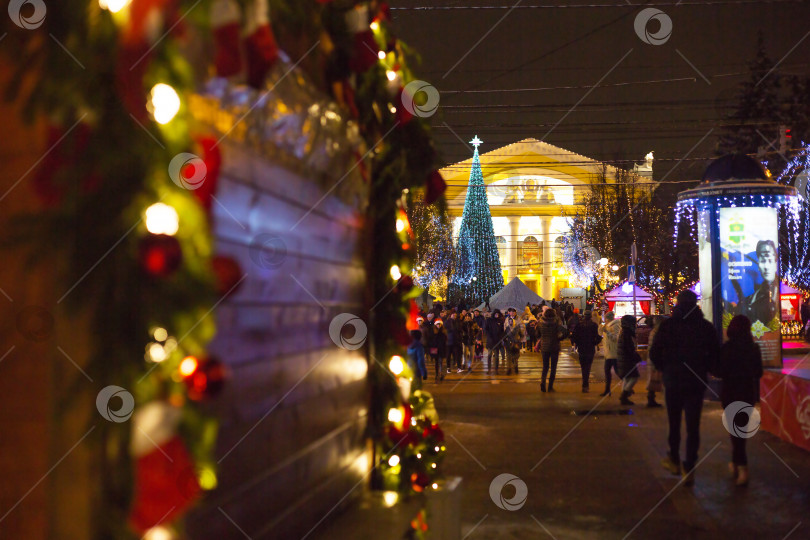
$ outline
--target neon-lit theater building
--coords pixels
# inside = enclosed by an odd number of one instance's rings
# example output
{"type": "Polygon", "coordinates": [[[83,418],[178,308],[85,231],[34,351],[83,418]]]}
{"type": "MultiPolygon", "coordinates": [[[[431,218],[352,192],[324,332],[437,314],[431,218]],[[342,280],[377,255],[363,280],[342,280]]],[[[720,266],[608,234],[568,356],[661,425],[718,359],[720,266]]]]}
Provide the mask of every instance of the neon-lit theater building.
{"type": "MultiPolygon", "coordinates": [[[[617,170],[612,166],[535,139],[529,138],[479,155],[488,197],[505,283],[518,276],[530,289],[546,299],[559,298],[561,288],[586,286],[590,283],[576,283],[576,277],[567,273],[562,264],[562,236],[569,232],[568,218],[572,218],[590,191],[593,184],[604,178],[607,183],[615,183],[617,170]]],[[[454,219],[454,234],[458,232],[466,198],[472,158],[450,165],[440,171],[448,186],[446,194],[449,215],[454,219]]],[[[644,162],[635,166],[629,178],[638,185],[649,185],[651,191],[656,185],[652,178],[653,155],[649,153],[644,162]]]]}

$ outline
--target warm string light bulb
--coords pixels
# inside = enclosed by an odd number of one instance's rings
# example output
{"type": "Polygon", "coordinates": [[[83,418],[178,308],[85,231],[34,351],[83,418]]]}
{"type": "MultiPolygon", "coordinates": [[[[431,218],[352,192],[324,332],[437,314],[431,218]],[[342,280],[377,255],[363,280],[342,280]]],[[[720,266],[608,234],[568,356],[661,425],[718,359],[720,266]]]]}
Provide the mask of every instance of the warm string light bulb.
{"type": "Polygon", "coordinates": [[[398,455],[394,454],[389,458],[388,462],[389,466],[394,467],[400,464],[400,458],[398,455]]]}
{"type": "Polygon", "coordinates": [[[187,377],[193,374],[196,370],[198,366],[198,360],[192,356],[188,356],[182,360],[179,367],[179,372],[183,377],[187,377]]]}
{"type": "Polygon", "coordinates": [[[98,1],[100,8],[105,9],[113,13],[117,13],[125,7],[131,3],[131,0],[100,0],[98,1]]]}
{"type": "Polygon", "coordinates": [[[384,60],[386,57],[386,52],[384,51],[379,51],[378,56],[378,57],[380,60],[384,60]]]}
{"type": "Polygon", "coordinates": [[[397,424],[402,422],[404,416],[402,410],[398,408],[391,408],[388,412],[388,420],[393,423],[397,424]]]}
{"type": "Polygon", "coordinates": [[[164,234],[169,236],[173,236],[178,232],[179,226],[179,216],[174,208],[163,203],[155,203],[146,209],[145,214],[146,227],[149,232],[153,234],[164,234]]]}
{"type": "Polygon", "coordinates": [[[390,274],[392,278],[394,281],[398,281],[401,279],[402,275],[398,265],[393,265],[390,270],[390,274]]]}
{"type": "Polygon", "coordinates": [[[396,375],[400,375],[404,369],[404,364],[403,359],[399,356],[393,356],[389,363],[389,367],[392,372],[396,375]]]}
{"type": "Polygon", "coordinates": [[[396,78],[396,72],[395,72],[391,70],[387,70],[386,73],[387,79],[390,81],[394,81],[396,78]]]}
{"type": "Polygon", "coordinates": [[[180,98],[174,88],[166,84],[160,83],[153,87],[150,94],[149,109],[157,123],[162,124],[167,124],[176,116],[180,109],[181,103],[180,98]]]}
{"type": "Polygon", "coordinates": [[[143,540],[175,540],[176,537],[174,535],[168,528],[161,526],[157,526],[148,530],[144,536],[143,535],[143,540]]]}

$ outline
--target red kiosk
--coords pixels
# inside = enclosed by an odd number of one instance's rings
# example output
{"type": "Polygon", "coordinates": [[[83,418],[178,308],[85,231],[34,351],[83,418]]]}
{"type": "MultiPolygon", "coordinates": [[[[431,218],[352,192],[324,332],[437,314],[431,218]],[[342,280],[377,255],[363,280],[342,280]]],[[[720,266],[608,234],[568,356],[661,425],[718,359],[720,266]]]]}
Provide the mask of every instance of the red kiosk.
{"type": "Polygon", "coordinates": [[[639,317],[645,315],[654,314],[653,295],[635,284],[624,282],[606,293],[605,298],[608,304],[608,308],[615,313],[617,319],[624,315],[634,315],[633,302],[634,296],[636,303],[636,311],[635,316],[639,317]]]}

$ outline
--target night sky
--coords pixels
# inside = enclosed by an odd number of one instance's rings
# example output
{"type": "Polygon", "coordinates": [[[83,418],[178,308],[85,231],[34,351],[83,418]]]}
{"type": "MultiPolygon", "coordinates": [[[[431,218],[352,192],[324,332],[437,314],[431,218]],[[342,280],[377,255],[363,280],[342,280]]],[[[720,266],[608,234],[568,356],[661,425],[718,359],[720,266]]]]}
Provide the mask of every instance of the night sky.
{"type": "MultiPolygon", "coordinates": [[[[390,2],[397,34],[421,53],[422,61],[415,74],[441,91],[439,111],[431,120],[444,162],[453,163],[471,157],[472,148],[464,142],[476,134],[483,139],[482,153],[529,136],[624,168],[642,160],[647,151],[655,151],[655,179],[669,182],[700,178],[713,155],[720,124],[720,115],[738,83],[748,77],[746,64],[755,57],[758,30],[763,31],[767,52],[783,74],[810,75],[810,1],[751,2],[736,0],[633,3],[601,0],[567,2],[534,0],[514,1],[480,0],[476,2],[414,0],[390,2]],[[662,45],[647,44],[635,33],[634,22],[641,9],[654,6],[672,21],[671,35],[662,45]]],[[[659,23],[653,20],[646,26],[648,33],[659,33],[659,23]]]]}

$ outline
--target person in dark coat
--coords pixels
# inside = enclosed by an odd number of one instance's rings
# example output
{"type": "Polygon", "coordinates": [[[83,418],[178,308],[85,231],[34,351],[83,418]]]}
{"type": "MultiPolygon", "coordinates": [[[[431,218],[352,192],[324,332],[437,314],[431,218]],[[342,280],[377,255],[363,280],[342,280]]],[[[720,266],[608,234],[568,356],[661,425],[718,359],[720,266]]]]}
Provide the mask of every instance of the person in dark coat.
{"type": "Polygon", "coordinates": [[[463,364],[462,357],[463,347],[461,333],[461,325],[455,311],[451,311],[449,317],[446,321],[448,355],[447,370],[449,374],[454,364],[457,372],[461,373],[463,364]]]}
{"type": "Polygon", "coordinates": [[[548,383],[548,392],[554,392],[553,386],[556,374],[557,363],[559,358],[560,348],[560,341],[568,337],[568,331],[561,323],[553,309],[546,309],[537,325],[539,338],[536,349],[539,349],[542,355],[543,367],[541,383],[541,392],[546,392],[546,377],[549,376],[548,383]]]}
{"type": "Polygon", "coordinates": [[[598,326],[592,321],[592,315],[590,311],[584,311],[584,320],[575,326],[571,333],[571,341],[576,345],[579,356],[582,376],[582,392],[589,392],[589,378],[595,352],[596,345],[600,343],[602,339],[598,331],[598,326]]]}
{"type": "MultiPolygon", "coordinates": [[[[762,357],[760,349],[753,339],[750,319],[743,315],[737,315],[731,320],[727,329],[728,341],[721,346],[717,365],[713,373],[722,379],[721,401],[725,410],[724,414],[733,415],[741,410],[735,407],[729,408],[732,403],[739,402],[749,405],[743,410],[751,411],[754,405],[759,399],[758,392],[759,380],[763,375],[762,357]]],[[[735,418],[726,416],[725,421],[730,429],[734,423],[736,427],[729,430],[732,444],[732,460],[729,466],[738,486],[742,486],[748,484],[748,466],[745,446],[747,437],[745,427],[735,423],[735,418]]]]}
{"type": "Polygon", "coordinates": [[[411,369],[417,377],[421,377],[423,381],[427,379],[427,371],[425,361],[425,349],[421,342],[422,335],[420,330],[412,330],[410,334],[412,342],[407,350],[408,358],[408,362],[411,369]]]}
{"type": "Polygon", "coordinates": [[[639,378],[639,374],[637,366],[641,359],[637,351],[636,336],[636,318],[631,315],[624,315],[620,321],[621,327],[619,335],[617,350],[617,373],[623,381],[623,390],[619,400],[622,405],[633,405],[634,403],[628,397],[633,394],[633,387],[639,378]]]}
{"type": "Polygon", "coordinates": [[[442,369],[442,363],[447,359],[447,332],[444,326],[442,319],[438,317],[435,321],[433,326],[434,330],[432,335],[431,350],[435,352],[435,361],[436,381],[443,380],[445,375],[442,369]]]}
{"type": "Polygon", "coordinates": [[[806,342],[810,336],[806,329],[807,325],[810,320],[810,299],[804,297],[801,304],[800,313],[802,324],[801,335],[805,338],[806,342]]]}
{"type": "Polygon", "coordinates": [[[707,374],[716,362],[720,345],[714,326],[703,317],[703,313],[697,306],[697,296],[692,290],[685,290],[678,294],[676,306],[670,318],[662,322],[650,350],[650,357],[657,370],[661,370],[665,392],[665,401],[669,423],[669,455],[662,460],[662,465],[674,474],[683,473],[685,486],[694,484],[694,467],[698,458],[700,420],[704,394],[707,387],[707,374]],[[680,458],[680,431],[682,414],[685,418],[686,428],[686,452],[682,472],[680,458]]]}
{"type": "Polygon", "coordinates": [[[505,349],[503,341],[504,337],[504,321],[499,309],[495,309],[492,313],[491,317],[485,322],[484,332],[486,336],[486,347],[488,351],[487,374],[491,373],[494,356],[494,370],[496,375],[498,373],[499,363],[499,358],[505,360],[505,349]]]}
{"type": "Polygon", "coordinates": [[[465,315],[465,317],[461,324],[462,331],[461,329],[463,348],[463,354],[466,367],[468,373],[471,372],[473,360],[475,355],[475,349],[476,341],[480,339],[480,329],[469,313],[465,315]]]}

